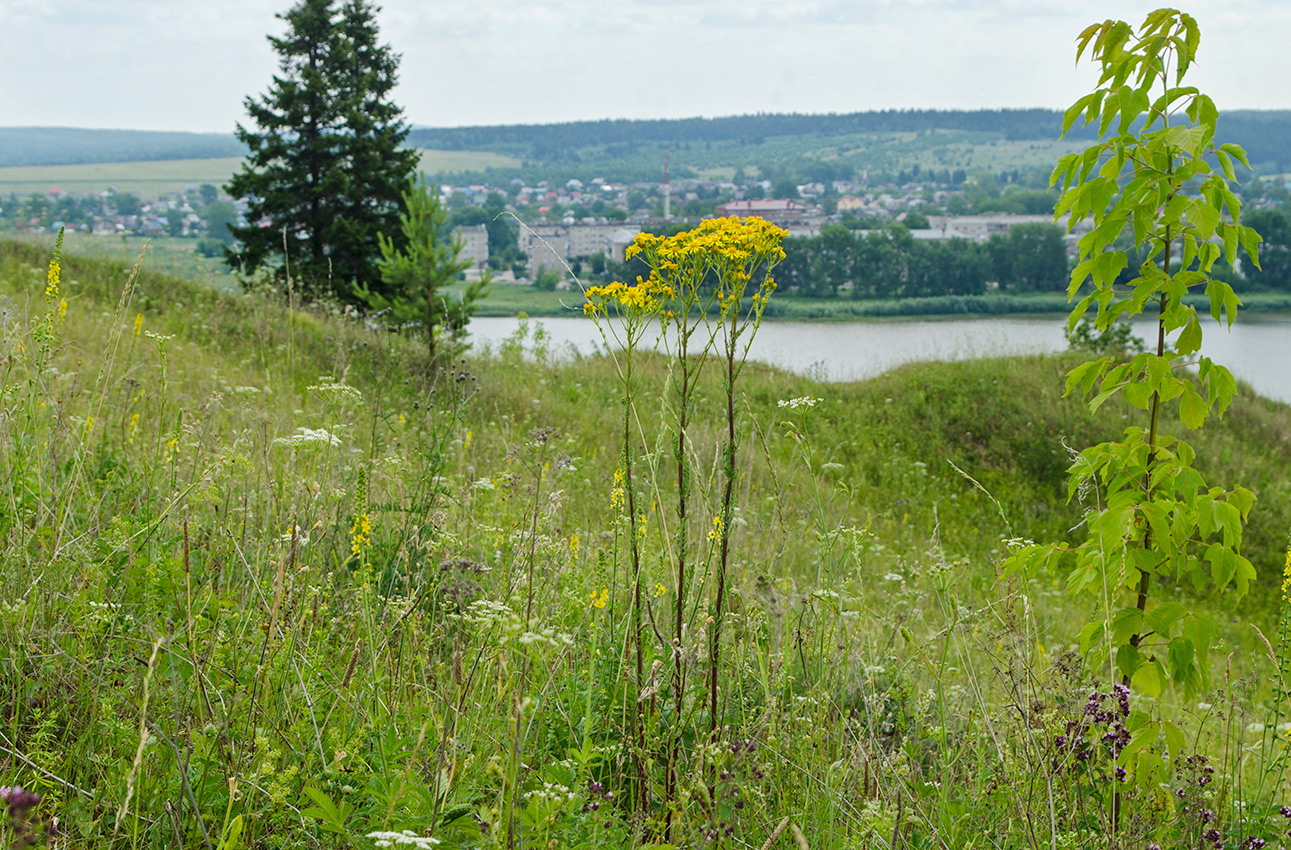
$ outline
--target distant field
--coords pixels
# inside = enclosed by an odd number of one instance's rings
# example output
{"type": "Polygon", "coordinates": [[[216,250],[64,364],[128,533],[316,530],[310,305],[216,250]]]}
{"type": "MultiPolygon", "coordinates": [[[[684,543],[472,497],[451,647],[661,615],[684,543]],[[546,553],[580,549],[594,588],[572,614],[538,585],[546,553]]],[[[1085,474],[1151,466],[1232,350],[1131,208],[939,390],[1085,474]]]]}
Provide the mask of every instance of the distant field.
{"type": "MultiPolygon", "coordinates": [[[[75,195],[101,192],[111,187],[122,192],[130,192],[145,198],[154,198],[206,183],[220,186],[227,182],[242,163],[240,157],[144,161],[47,166],[17,166],[0,168],[0,194],[15,193],[22,195],[47,192],[54,187],[75,195]]],[[[494,167],[517,167],[521,161],[507,155],[485,152],[422,150],[421,168],[429,174],[447,174],[468,171],[480,171],[494,167]]]]}
{"type": "MultiPolygon", "coordinates": [[[[221,260],[201,256],[195,251],[196,239],[164,237],[147,238],[138,236],[93,236],[85,233],[69,232],[65,238],[65,251],[70,255],[85,256],[101,259],[115,260],[130,266],[134,265],[147,243],[144,266],[148,270],[162,272],[196,281],[224,291],[241,291],[238,283],[225,263],[221,260]]],[[[3,238],[37,244],[47,249],[54,242],[54,233],[18,234],[6,233],[3,238]]]]}
{"type": "Polygon", "coordinates": [[[502,154],[489,152],[422,149],[421,165],[423,171],[430,174],[484,171],[488,168],[514,168],[523,164],[520,159],[502,154]]]}
{"type": "Polygon", "coordinates": [[[16,192],[20,194],[43,193],[55,188],[74,194],[85,194],[104,191],[110,187],[149,198],[180,191],[187,186],[196,186],[206,183],[220,185],[227,181],[241,163],[240,157],[151,161],[46,166],[23,166],[0,168],[0,193],[16,192]]]}

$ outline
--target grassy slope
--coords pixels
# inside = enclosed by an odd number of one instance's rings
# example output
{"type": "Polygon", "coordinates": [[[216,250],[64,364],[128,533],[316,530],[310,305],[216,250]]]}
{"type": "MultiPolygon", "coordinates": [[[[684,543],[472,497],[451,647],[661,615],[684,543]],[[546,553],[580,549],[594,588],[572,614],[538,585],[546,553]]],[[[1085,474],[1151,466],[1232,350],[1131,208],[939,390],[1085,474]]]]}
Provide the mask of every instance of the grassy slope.
{"type": "MultiPolygon", "coordinates": [[[[116,844],[201,846],[196,815],[218,835],[229,800],[227,777],[241,778],[235,809],[253,838],[291,845],[330,844],[328,834],[298,814],[306,785],[355,807],[350,830],[426,825],[432,810],[457,804],[496,824],[500,762],[520,657],[549,676],[533,684],[532,781],[556,781],[593,697],[592,743],[621,742],[613,651],[591,660],[587,594],[608,583],[622,600],[607,504],[614,466],[618,384],[607,360],[533,361],[512,350],[428,378],[416,343],[369,332],[324,313],[299,312],[145,272],[132,305],[116,309],[126,270],[110,261],[68,259],[63,277],[70,302],[54,357],[57,370],[25,371],[11,323],[5,335],[4,481],[0,691],[0,784],[36,784],[67,827],[105,845],[131,784],[133,804],[116,844]],[[461,598],[513,599],[534,544],[542,570],[536,606],[542,621],[579,636],[572,650],[521,649],[444,616],[461,598]],[[361,461],[367,473],[374,586],[349,557],[361,461]],[[455,716],[452,781],[442,807],[429,795],[425,770],[448,716],[455,716]],[[345,436],[340,450],[285,450],[272,442],[302,427],[328,427],[345,436]],[[361,408],[328,401],[309,389],[325,375],[340,376],[364,394],[361,408]],[[145,676],[155,699],[147,720],[157,737],[132,777],[145,676]],[[144,329],[167,334],[164,382],[154,342],[132,330],[136,311],[144,329]],[[278,538],[295,524],[312,539],[295,554],[278,538]],[[480,686],[463,683],[462,658],[479,666],[480,686]],[[487,571],[437,566],[463,556],[487,571]],[[189,793],[178,780],[178,751],[188,766],[189,793]],[[20,455],[30,436],[46,441],[37,453],[20,455]],[[154,637],[167,637],[148,674],[154,637]],[[460,387],[477,388],[456,414],[460,387]],[[600,663],[595,690],[583,671],[600,663]],[[562,432],[534,442],[539,426],[562,432]],[[16,750],[46,773],[7,756],[16,750]]],[[[981,699],[1008,703],[1007,659],[994,650],[1019,638],[1008,622],[1027,615],[993,573],[1004,536],[1059,537],[1076,522],[1062,489],[1065,448],[1112,436],[1131,420],[1113,405],[1092,420],[1077,401],[1060,398],[1062,359],[1041,357],[907,366],[865,384],[823,385],[751,363],[743,379],[747,432],[733,605],[743,626],[733,638],[732,729],[763,741],[747,809],[728,814],[755,847],[785,811],[826,847],[845,846],[866,833],[850,801],[869,799],[903,770],[881,746],[863,757],[839,711],[877,688],[906,754],[937,751],[924,703],[946,688],[984,688],[981,699]],[[802,395],[825,399],[798,425],[814,455],[810,474],[776,401],[802,395]],[[824,553],[814,542],[822,529],[863,528],[847,551],[824,553]],[[833,592],[852,620],[822,612],[816,590],[833,592]],[[952,468],[951,460],[996,496],[1006,517],[952,468]],[[938,662],[927,650],[954,635],[959,653],[938,662]],[[972,651],[992,678],[958,673],[972,651]]],[[[1291,410],[1244,393],[1228,416],[1196,439],[1202,470],[1219,483],[1243,482],[1261,495],[1249,528],[1262,587],[1249,607],[1206,600],[1227,639],[1249,647],[1248,616],[1268,627],[1290,504],[1291,410]]],[[[989,705],[948,703],[940,722],[963,746],[942,756],[960,779],[910,797],[907,816],[954,847],[1009,829],[1012,808],[989,793],[992,740],[975,720],[989,705]]],[[[41,315],[44,255],[33,246],[2,245],[0,277],[7,323],[41,315]]],[[[661,468],[639,470],[643,501],[667,498],[666,404],[643,393],[637,439],[661,468]]],[[[1027,646],[1073,643],[1074,611],[1045,576],[1028,585],[1035,619],[1027,646]]],[[[712,500],[719,386],[711,369],[702,385],[695,433],[699,499],[712,500]]],[[[575,808],[559,819],[561,842],[623,843],[616,822],[580,819],[575,808]]],[[[474,847],[480,832],[470,816],[440,834],[450,842],[474,847]]],[[[650,577],[666,582],[662,540],[649,537],[650,577]]],[[[663,386],[662,363],[644,369],[644,386],[663,386]]],[[[622,767],[602,776],[622,793],[622,767]]],[[[1256,669],[1239,653],[1237,674],[1256,669]]]]}

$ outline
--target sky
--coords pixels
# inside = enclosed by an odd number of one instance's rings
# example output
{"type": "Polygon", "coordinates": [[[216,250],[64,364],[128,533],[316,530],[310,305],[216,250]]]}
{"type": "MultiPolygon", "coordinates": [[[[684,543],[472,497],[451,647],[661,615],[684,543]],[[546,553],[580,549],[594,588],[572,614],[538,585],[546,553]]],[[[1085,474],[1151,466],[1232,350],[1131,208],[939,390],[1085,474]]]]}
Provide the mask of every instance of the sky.
{"type": "MultiPolygon", "coordinates": [[[[1074,66],[1074,38],[1088,24],[1113,16],[1137,25],[1159,2],[1076,0],[516,0],[386,0],[378,15],[382,39],[403,57],[395,97],[410,124],[438,127],[624,118],[710,117],[761,112],[839,113],[883,109],[1065,108],[1097,81],[1092,65],[1074,66]]],[[[278,63],[265,35],[285,30],[275,15],[291,5],[284,0],[0,0],[0,126],[50,126],[228,132],[246,118],[243,100],[266,92],[278,63]]],[[[1211,96],[1220,109],[1291,109],[1291,4],[1285,0],[1196,0],[1185,9],[1197,19],[1203,33],[1198,63],[1187,80],[1211,96]]]]}

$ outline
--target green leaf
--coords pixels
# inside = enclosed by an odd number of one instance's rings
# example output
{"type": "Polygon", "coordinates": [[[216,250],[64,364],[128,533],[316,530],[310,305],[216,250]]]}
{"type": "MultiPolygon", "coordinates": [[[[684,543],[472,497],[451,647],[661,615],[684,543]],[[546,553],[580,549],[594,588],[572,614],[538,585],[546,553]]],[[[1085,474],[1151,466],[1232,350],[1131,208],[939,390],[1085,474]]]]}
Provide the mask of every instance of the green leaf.
{"type": "Polygon", "coordinates": [[[237,850],[241,845],[241,836],[243,829],[243,823],[242,816],[239,814],[230,821],[226,828],[218,846],[218,850],[237,850]]]}
{"type": "Polygon", "coordinates": [[[1180,406],[1180,419],[1183,424],[1190,429],[1197,429],[1202,425],[1209,411],[1208,405],[1189,384],[1182,395],[1180,406]]]}
{"type": "Polygon", "coordinates": [[[1180,636],[1171,640],[1168,646],[1167,657],[1171,677],[1177,684],[1181,684],[1192,674],[1195,663],[1195,649],[1192,643],[1188,638],[1180,636]]]}
{"type": "MultiPolygon", "coordinates": [[[[1127,607],[1119,610],[1113,614],[1111,625],[1111,638],[1114,644],[1118,645],[1127,643],[1131,637],[1141,631],[1144,617],[1144,612],[1135,607],[1127,607]]],[[[1131,669],[1126,673],[1133,673],[1131,669]]]]}
{"type": "Polygon", "coordinates": [[[1131,685],[1136,691],[1153,698],[1158,698],[1162,693],[1164,682],[1158,662],[1149,662],[1138,667],[1131,679],[1131,685]]]}
{"type": "Polygon", "coordinates": [[[1117,648],[1115,661],[1117,669],[1124,675],[1132,677],[1142,664],[1143,660],[1137,648],[1127,643],[1123,643],[1117,648]]]}
{"type": "Polygon", "coordinates": [[[1105,625],[1101,620],[1088,623],[1081,629],[1078,635],[1078,642],[1082,653],[1086,653],[1101,637],[1105,630],[1105,625]]]}
{"type": "Polygon", "coordinates": [[[1121,751],[1119,761],[1123,765],[1134,755],[1156,741],[1160,733],[1156,724],[1149,724],[1139,729],[1133,733],[1130,740],[1121,751]]]}
{"type": "Polygon", "coordinates": [[[1194,198],[1192,203],[1189,218],[1197,228],[1202,239],[1208,239],[1213,236],[1220,220],[1220,211],[1213,207],[1202,198],[1194,198]]]}
{"type": "Polygon", "coordinates": [[[1066,134],[1077,118],[1085,109],[1092,100],[1094,96],[1092,93],[1079,99],[1071,106],[1064,113],[1060,138],[1066,134]]]}
{"type": "Polygon", "coordinates": [[[1249,169],[1250,167],[1245,150],[1240,146],[1233,143],[1225,143],[1220,145],[1219,150],[1232,157],[1249,169]]]}
{"type": "Polygon", "coordinates": [[[1145,620],[1153,631],[1164,637],[1168,637],[1173,625],[1186,615],[1186,610],[1178,601],[1166,601],[1155,606],[1145,614],[1145,620]]]}
{"type": "Polygon", "coordinates": [[[1232,163],[1232,157],[1221,148],[1215,152],[1216,158],[1219,162],[1224,175],[1228,180],[1235,181],[1237,180],[1232,163]]]}
{"type": "Polygon", "coordinates": [[[1176,341],[1175,348],[1178,354],[1185,356],[1191,355],[1200,349],[1202,338],[1201,327],[1194,314],[1181,333],[1176,341]]]}
{"type": "Polygon", "coordinates": [[[1126,385],[1124,389],[1124,395],[1127,402],[1135,407],[1145,410],[1148,409],[1153,393],[1151,388],[1145,382],[1133,382],[1126,385]]]}

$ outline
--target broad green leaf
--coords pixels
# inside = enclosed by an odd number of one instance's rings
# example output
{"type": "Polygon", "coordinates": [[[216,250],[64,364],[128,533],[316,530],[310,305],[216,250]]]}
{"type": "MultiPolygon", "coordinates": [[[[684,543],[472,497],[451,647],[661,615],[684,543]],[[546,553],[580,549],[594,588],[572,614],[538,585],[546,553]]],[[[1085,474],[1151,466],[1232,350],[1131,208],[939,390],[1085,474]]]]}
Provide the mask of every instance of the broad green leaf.
{"type": "Polygon", "coordinates": [[[1126,385],[1124,389],[1124,396],[1128,403],[1142,410],[1147,410],[1153,393],[1151,387],[1142,382],[1133,382],[1126,385]]]}
{"type": "Polygon", "coordinates": [[[1176,601],[1166,601],[1155,606],[1149,610],[1145,616],[1145,620],[1153,631],[1164,637],[1168,637],[1173,625],[1183,617],[1186,612],[1182,604],[1176,601]]]}
{"type": "Polygon", "coordinates": [[[1113,641],[1120,644],[1116,651],[1116,667],[1123,675],[1132,677],[1143,664],[1143,659],[1138,649],[1127,642],[1128,636],[1125,641],[1113,641]]]}
{"type": "Polygon", "coordinates": [[[1239,162],[1245,167],[1250,168],[1246,153],[1242,147],[1233,143],[1223,143],[1219,149],[1239,162]]]}
{"type": "Polygon", "coordinates": [[[1168,755],[1172,757],[1176,757],[1185,751],[1187,738],[1180,727],[1174,723],[1169,721],[1161,721],[1161,727],[1162,731],[1168,751],[1168,755]]]}
{"type": "Polygon", "coordinates": [[[1180,636],[1171,640],[1168,646],[1167,656],[1171,678],[1177,683],[1182,683],[1192,671],[1195,661],[1195,649],[1192,643],[1188,638],[1180,636]]]}
{"type": "Polygon", "coordinates": [[[1159,738],[1160,732],[1156,724],[1149,724],[1132,733],[1130,740],[1120,752],[1120,762],[1123,766],[1134,755],[1155,742],[1159,738]]]}
{"type": "Polygon", "coordinates": [[[1198,229],[1202,238],[1207,239],[1213,236],[1220,220],[1220,212],[1203,199],[1192,199],[1191,209],[1189,213],[1189,218],[1198,229]]]}
{"type": "Polygon", "coordinates": [[[1229,180],[1236,181],[1236,177],[1232,162],[1232,157],[1225,151],[1222,148],[1216,151],[1216,158],[1220,164],[1224,176],[1229,180]]]}
{"type": "Polygon", "coordinates": [[[1078,641],[1082,653],[1086,653],[1102,636],[1105,630],[1104,622],[1100,621],[1094,621],[1086,624],[1080,631],[1078,635],[1078,641]]]}
{"type": "Polygon", "coordinates": [[[1131,686],[1136,690],[1149,697],[1157,698],[1161,695],[1164,683],[1157,661],[1140,665],[1131,678],[1131,686]]]}
{"type": "Polygon", "coordinates": [[[1175,349],[1180,355],[1187,356],[1192,354],[1199,350],[1202,342],[1202,333],[1200,325],[1194,313],[1190,322],[1184,327],[1175,344],[1175,349]]]}
{"type": "MultiPolygon", "coordinates": [[[[1127,607],[1119,610],[1113,614],[1111,624],[1111,638],[1114,644],[1126,644],[1132,636],[1142,631],[1144,612],[1135,607],[1127,607]]],[[[1130,669],[1127,673],[1133,673],[1130,669]]]]}
{"type": "Polygon", "coordinates": [[[1190,429],[1197,429],[1203,424],[1209,410],[1205,401],[1188,385],[1182,396],[1180,404],[1180,419],[1183,424],[1190,429]]]}

